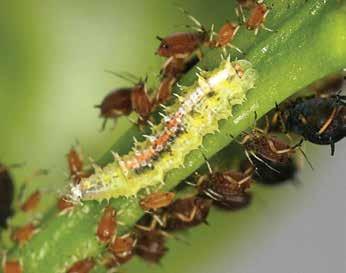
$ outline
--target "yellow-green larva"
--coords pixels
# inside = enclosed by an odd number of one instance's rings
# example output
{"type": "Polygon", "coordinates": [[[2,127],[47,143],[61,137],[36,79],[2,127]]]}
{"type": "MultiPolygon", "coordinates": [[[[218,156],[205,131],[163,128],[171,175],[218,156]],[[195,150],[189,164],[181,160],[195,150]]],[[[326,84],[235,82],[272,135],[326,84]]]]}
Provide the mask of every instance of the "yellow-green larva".
{"type": "Polygon", "coordinates": [[[224,59],[217,68],[209,72],[202,71],[197,76],[197,80],[192,86],[184,88],[174,103],[170,106],[166,107],[164,117],[159,124],[152,127],[152,135],[147,137],[145,141],[136,144],[133,151],[121,157],[115,154],[115,161],[102,168],[96,168],[95,174],[82,180],[78,185],[71,185],[71,199],[76,201],[83,200],[100,200],[119,197],[128,197],[133,196],[146,187],[157,186],[164,183],[165,174],[171,170],[182,166],[185,156],[201,146],[204,136],[218,131],[218,121],[231,117],[233,106],[241,104],[246,100],[246,92],[253,87],[256,79],[256,73],[251,64],[245,60],[240,60],[232,62],[224,59]]]}

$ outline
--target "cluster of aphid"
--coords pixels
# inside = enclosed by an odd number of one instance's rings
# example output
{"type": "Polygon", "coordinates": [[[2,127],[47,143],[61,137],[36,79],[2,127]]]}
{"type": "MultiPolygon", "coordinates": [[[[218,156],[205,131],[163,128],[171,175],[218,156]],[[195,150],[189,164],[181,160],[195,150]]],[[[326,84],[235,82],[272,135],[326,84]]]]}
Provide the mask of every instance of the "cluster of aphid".
{"type": "MultiPolygon", "coordinates": [[[[254,180],[269,184],[276,184],[293,178],[298,168],[295,155],[298,150],[305,156],[301,148],[302,141],[306,140],[319,145],[330,145],[334,155],[335,143],[346,136],[346,97],[334,91],[340,87],[340,77],[330,83],[338,85],[331,88],[332,92],[320,93],[307,97],[295,99],[277,107],[275,111],[266,117],[267,124],[264,129],[255,127],[249,132],[244,132],[243,137],[237,142],[243,146],[246,157],[237,170],[212,171],[210,167],[208,174],[198,175],[194,184],[195,192],[190,196],[183,198],[176,198],[175,192],[153,192],[142,197],[139,204],[146,214],[129,234],[118,235],[118,226],[122,224],[115,219],[120,213],[110,206],[106,207],[100,217],[96,232],[97,239],[106,246],[100,263],[109,268],[115,268],[131,259],[133,255],[137,255],[147,261],[155,263],[159,262],[167,250],[165,245],[166,237],[170,237],[172,232],[193,227],[207,222],[207,216],[212,205],[231,211],[243,208],[249,205],[251,201],[250,188],[254,180]],[[291,143],[292,134],[301,138],[294,146],[278,136],[286,133],[291,143]]],[[[218,33],[206,29],[190,15],[188,15],[197,25],[197,31],[178,33],[162,38],[157,54],[167,59],[161,71],[161,82],[153,99],[149,97],[145,81],[137,81],[130,74],[120,75],[135,83],[134,87],[117,89],[109,94],[98,107],[101,109],[101,115],[105,120],[129,114],[134,111],[139,115],[141,121],[147,121],[155,108],[170,99],[173,85],[191,68],[196,64],[201,56],[198,51],[203,47],[237,48],[231,43],[240,27],[239,23],[228,22],[221,27],[218,33]]],[[[262,2],[251,0],[238,0],[237,12],[247,29],[254,30],[256,34],[261,27],[268,30],[263,24],[270,9],[262,2]]],[[[7,194],[0,194],[0,226],[5,227],[7,218],[12,215],[13,185],[8,166],[0,165],[0,181],[1,191],[7,194]]],[[[85,167],[82,158],[74,147],[68,153],[68,163],[71,181],[76,185],[93,173],[85,167]]],[[[38,223],[34,221],[15,229],[10,238],[21,247],[38,232],[38,223]]],[[[89,273],[99,261],[91,257],[76,262],[68,267],[67,273],[89,273]]],[[[36,209],[41,198],[41,191],[36,191],[18,206],[25,213],[29,213],[36,209]]],[[[22,266],[18,260],[3,260],[2,265],[4,273],[18,273],[23,272],[22,266]]],[[[75,209],[75,205],[67,196],[62,196],[57,203],[58,211],[63,214],[75,209]]],[[[170,129],[178,126],[171,119],[170,129]]],[[[126,168],[134,169],[138,168],[128,163],[126,168]]],[[[318,90],[329,90],[326,85],[318,90]]],[[[242,71],[240,67],[236,72],[241,75],[242,71]]]]}
{"type": "Polygon", "coordinates": [[[232,44],[235,37],[242,24],[245,24],[246,29],[253,30],[257,34],[260,28],[270,31],[272,31],[263,25],[270,10],[263,1],[247,0],[238,0],[238,5],[236,12],[240,18],[239,22],[227,22],[221,26],[218,32],[214,32],[213,25],[209,31],[196,19],[184,10],[183,11],[193,22],[196,26],[191,26],[195,31],[181,32],[177,32],[164,37],[156,36],[160,42],[156,54],[166,59],[160,72],[160,83],[157,90],[149,92],[145,80],[138,79],[130,73],[121,73],[109,72],[132,83],[133,87],[117,88],[109,93],[96,108],[100,108],[100,117],[104,118],[104,122],[102,128],[104,128],[108,119],[116,119],[121,116],[127,116],[134,112],[139,115],[138,123],[142,124],[147,122],[150,116],[157,107],[167,102],[171,98],[173,85],[178,82],[182,76],[188,72],[202,57],[201,48],[222,48],[225,53],[227,48],[232,48],[242,53],[240,49],[232,44]],[[147,93],[152,93],[155,95],[151,96],[147,93]]]}

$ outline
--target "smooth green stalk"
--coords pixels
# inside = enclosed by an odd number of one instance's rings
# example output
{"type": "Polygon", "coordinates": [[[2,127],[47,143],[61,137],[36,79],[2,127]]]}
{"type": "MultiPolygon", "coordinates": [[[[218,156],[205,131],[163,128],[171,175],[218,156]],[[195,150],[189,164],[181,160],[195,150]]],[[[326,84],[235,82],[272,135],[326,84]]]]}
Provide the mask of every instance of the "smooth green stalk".
{"type": "MultiPolygon", "coordinates": [[[[266,33],[252,44],[248,43],[243,47],[248,49],[246,59],[253,63],[259,74],[259,78],[256,84],[256,88],[250,91],[247,102],[234,110],[234,118],[220,122],[220,133],[206,136],[203,143],[205,148],[202,153],[209,158],[231,142],[232,138],[253,125],[255,110],[259,117],[271,110],[274,106],[310,83],[346,66],[346,35],[344,26],[346,25],[346,4],[341,1],[292,1],[291,8],[287,9],[286,1],[274,1],[273,19],[268,21],[267,25],[275,29],[276,33],[266,33]],[[275,7],[284,9],[275,13],[275,7]]],[[[65,272],[67,266],[78,260],[90,256],[98,256],[104,249],[104,245],[98,242],[95,234],[101,210],[105,203],[101,204],[91,201],[76,209],[70,214],[48,218],[42,225],[40,232],[22,248],[15,248],[10,255],[22,260],[25,273],[50,272],[65,272]]],[[[163,190],[170,190],[204,163],[205,160],[200,150],[195,150],[188,155],[185,160],[185,167],[177,169],[167,174],[163,190]]],[[[128,231],[141,216],[143,212],[138,205],[138,200],[134,198],[128,199],[121,198],[116,200],[111,200],[112,206],[124,212],[117,218],[126,225],[121,227],[120,234],[128,231]]],[[[220,50],[207,50],[207,54],[199,65],[202,69],[215,68],[219,63],[220,50]]],[[[131,129],[129,133],[124,135],[111,149],[125,154],[131,146],[130,136],[139,135],[137,129],[131,129]]],[[[195,71],[191,71],[183,80],[182,84],[190,85],[195,79],[195,71]]],[[[110,161],[109,153],[98,162],[102,165],[110,161]]],[[[240,35],[239,46],[247,39],[240,35]]],[[[250,35],[247,31],[244,36],[250,35]]]]}

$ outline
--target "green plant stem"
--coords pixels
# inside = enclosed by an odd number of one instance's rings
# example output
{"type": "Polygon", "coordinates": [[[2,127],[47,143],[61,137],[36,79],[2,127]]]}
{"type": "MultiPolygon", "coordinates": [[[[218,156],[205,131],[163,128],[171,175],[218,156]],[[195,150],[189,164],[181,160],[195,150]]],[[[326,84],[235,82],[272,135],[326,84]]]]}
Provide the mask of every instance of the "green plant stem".
{"type": "MultiPolygon", "coordinates": [[[[341,69],[346,66],[346,35],[344,26],[346,25],[346,4],[335,0],[326,2],[320,1],[294,1],[292,16],[284,16],[276,18],[275,33],[266,33],[265,37],[252,45],[248,45],[248,52],[246,59],[252,62],[259,75],[256,88],[250,91],[247,102],[234,110],[234,118],[220,122],[220,132],[216,134],[205,136],[203,154],[209,158],[231,142],[232,136],[236,136],[253,125],[255,110],[259,117],[271,110],[274,106],[310,83],[325,76],[341,69]]],[[[106,202],[100,203],[90,201],[75,209],[72,213],[51,218],[44,222],[40,232],[22,248],[15,248],[10,255],[21,258],[25,273],[50,272],[65,272],[67,266],[78,260],[88,256],[98,256],[104,249],[104,245],[98,242],[95,234],[100,212],[106,202]]],[[[185,160],[185,166],[167,174],[163,190],[169,190],[173,188],[181,181],[192,173],[206,161],[200,150],[195,150],[188,155],[185,160]]],[[[130,229],[143,213],[139,206],[136,198],[120,198],[116,200],[111,200],[111,204],[118,210],[125,211],[117,218],[126,225],[120,227],[119,233],[124,233],[130,229]]],[[[207,50],[207,54],[199,65],[203,69],[209,69],[218,65],[220,58],[220,50],[207,50]]],[[[134,128],[129,133],[122,137],[112,149],[125,153],[132,144],[127,140],[131,134],[139,134],[134,128]],[[125,144],[125,148],[117,149],[125,144]]],[[[195,79],[195,74],[192,70],[183,80],[182,84],[191,84],[195,79]]],[[[99,162],[104,164],[110,160],[108,155],[99,162]]],[[[272,1],[280,5],[282,1],[272,1]]]]}

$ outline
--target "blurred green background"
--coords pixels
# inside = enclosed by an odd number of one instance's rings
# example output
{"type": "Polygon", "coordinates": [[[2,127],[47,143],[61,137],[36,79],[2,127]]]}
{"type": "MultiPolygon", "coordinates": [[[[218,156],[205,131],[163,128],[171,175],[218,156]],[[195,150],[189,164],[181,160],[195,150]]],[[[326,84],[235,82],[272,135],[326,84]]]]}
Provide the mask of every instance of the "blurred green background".
{"type": "MultiPolygon", "coordinates": [[[[126,118],[121,118],[114,129],[109,122],[105,132],[99,132],[102,122],[93,106],[99,103],[111,89],[128,84],[108,74],[103,70],[128,71],[139,76],[149,75],[153,77],[158,71],[163,60],[153,54],[158,45],[155,35],[161,36],[183,29],[182,25],[190,22],[174,5],[184,7],[208,26],[213,23],[219,26],[234,15],[232,0],[177,1],[141,0],[66,1],[6,0],[0,2],[0,115],[1,119],[0,150],[0,161],[8,164],[25,161],[25,167],[13,170],[17,183],[39,168],[50,169],[50,174],[31,183],[28,190],[38,187],[49,193],[57,193],[66,182],[66,154],[77,139],[81,144],[85,157],[99,158],[130,125],[126,118]]],[[[241,271],[242,265],[252,265],[246,258],[249,248],[261,252],[260,245],[270,239],[271,233],[279,228],[286,216],[296,212],[291,203],[300,202],[299,207],[303,207],[310,193],[317,186],[312,184],[325,164],[323,160],[329,156],[329,149],[325,147],[315,151],[308,151],[317,170],[313,173],[308,169],[299,176],[305,187],[296,187],[289,183],[280,187],[270,188],[257,186],[252,190],[256,193],[253,204],[249,209],[230,215],[214,210],[209,218],[210,226],[202,226],[183,234],[187,242],[170,240],[168,253],[160,266],[150,266],[137,260],[125,267],[125,272],[137,272],[145,268],[147,272],[231,272],[256,272],[252,271],[241,271]],[[220,260],[228,262],[220,267],[220,260]]],[[[345,144],[338,144],[339,151],[329,166],[345,161],[345,144]]],[[[55,202],[52,198],[46,198],[46,207],[55,202]]],[[[263,259],[270,265],[269,255],[267,260],[263,259]]]]}

